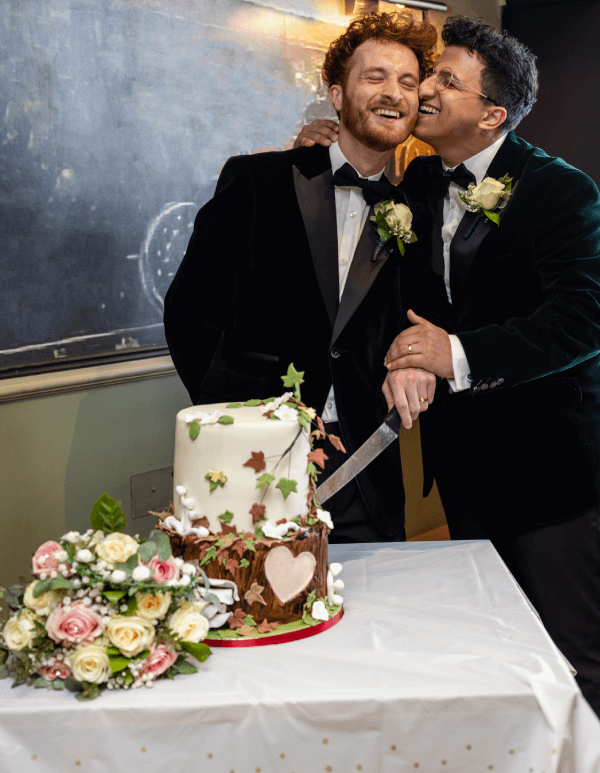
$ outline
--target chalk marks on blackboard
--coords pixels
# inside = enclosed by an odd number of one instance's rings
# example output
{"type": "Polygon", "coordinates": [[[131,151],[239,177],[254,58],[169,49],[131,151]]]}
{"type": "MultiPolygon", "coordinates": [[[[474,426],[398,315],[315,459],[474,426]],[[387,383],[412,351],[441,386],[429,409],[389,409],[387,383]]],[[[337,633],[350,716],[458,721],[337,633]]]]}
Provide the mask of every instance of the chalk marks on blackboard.
{"type": "Polygon", "coordinates": [[[127,255],[128,259],[137,259],[143,291],[148,301],[162,314],[164,307],[164,297],[184,255],[193,230],[195,215],[199,206],[192,202],[170,203],[165,205],[159,214],[149,223],[139,255],[127,255]]]}

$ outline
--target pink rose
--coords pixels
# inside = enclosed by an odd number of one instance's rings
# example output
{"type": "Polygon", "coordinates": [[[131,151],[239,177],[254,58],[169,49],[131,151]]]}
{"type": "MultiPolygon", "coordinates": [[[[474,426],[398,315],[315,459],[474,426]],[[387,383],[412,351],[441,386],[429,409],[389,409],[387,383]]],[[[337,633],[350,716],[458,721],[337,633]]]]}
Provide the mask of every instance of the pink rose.
{"type": "Polygon", "coordinates": [[[83,642],[90,643],[104,631],[105,626],[100,616],[95,612],[82,604],[74,604],[68,607],[57,606],[50,614],[46,622],[46,627],[49,637],[56,642],[65,641],[77,643],[83,642]]]}
{"type": "Polygon", "coordinates": [[[177,652],[171,648],[167,648],[163,643],[155,647],[154,643],[151,647],[151,654],[146,660],[140,675],[149,675],[154,679],[165,672],[173,664],[177,658],[177,652]]]}
{"type": "Polygon", "coordinates": [[[32,560],[32,574],[37,575],[43,572],[49,573],[52,571],[57,571],[58,565],[65,562],[59,561],[55,556],[56,552],[63,551],[62,545],[54,541],[48,541],[39,547],[35,553],[32,560]]]}
{"type": "Polygon", "coordinates": [[[170,580],[178,580],[180,574],[179,569],[172,556],[165,562],[160,561],[156,554],[151,560],[148,565],[153,574],[153,578],[159,585],[170,580]]]}
{"type": "Polygon", "coordinates": [[[65,679],[72,676],[72,672],[69,666],[64,661],[56,659],[51,664],[39,667],[38,670],[38,674],[49,681],[54,681],[56,678],[65,679]]]}

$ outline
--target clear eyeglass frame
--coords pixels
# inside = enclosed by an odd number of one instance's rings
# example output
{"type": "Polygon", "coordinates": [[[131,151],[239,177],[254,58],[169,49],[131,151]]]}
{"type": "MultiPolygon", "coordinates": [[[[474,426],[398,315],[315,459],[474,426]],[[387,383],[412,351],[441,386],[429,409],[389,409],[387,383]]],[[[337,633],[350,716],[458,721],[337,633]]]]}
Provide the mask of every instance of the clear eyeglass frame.
{"type": "Polygon", "coordinates": [[[436,88],[439,92],[445,90],[450,84],[452,82],[477,94],[497,106],[499,106],[497,102],[490,97],[460,81],[449,67],[442,67],[438,72],[433,68],[427,72],[425,77],[428,78],[435,76],[436,80],[436,88]]]}

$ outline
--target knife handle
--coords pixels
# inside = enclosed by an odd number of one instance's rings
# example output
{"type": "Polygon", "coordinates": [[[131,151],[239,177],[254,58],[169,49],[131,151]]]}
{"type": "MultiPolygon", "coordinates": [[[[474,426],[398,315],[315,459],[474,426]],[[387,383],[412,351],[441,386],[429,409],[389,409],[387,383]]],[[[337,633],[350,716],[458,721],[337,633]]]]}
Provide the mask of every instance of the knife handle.
{"type": "Polygon", "coordinates": [[[402,424],[400,416],[396,407],[394,406],[390,412],[386,415],[383,422],[398,435],[400,434],[402,424]]]}

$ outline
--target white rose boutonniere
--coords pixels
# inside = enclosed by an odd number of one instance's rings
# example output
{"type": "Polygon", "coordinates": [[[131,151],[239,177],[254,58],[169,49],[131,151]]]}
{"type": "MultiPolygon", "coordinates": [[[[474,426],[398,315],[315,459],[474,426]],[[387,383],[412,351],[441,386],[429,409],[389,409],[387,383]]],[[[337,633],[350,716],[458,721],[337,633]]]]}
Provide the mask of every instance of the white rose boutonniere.
{"type": "Polygon", "coordinates": [[[459,192],[459,196],[469,212],[477,213],[481,213],[494,223],[499,226],[499,214],[493,210],[504,208],[511,194],[512,178],[505,175],[498,179],[487,177],[477,186],[472,183],[470,183],[464,195],[459,192]]]}
{"type": "Polygon", "coordinates": [[[385,200],[375,205],[374,211],[375,215],[370,218],[374,223],[378,234],[383,242],[387,241],[395,235],[400,253],[403,256],[405,252],[404,244],[414,243],[418,238],[411,228],[412,224],[412,213],[409,207],[401,203],[395,203],[390,200],[385,200]]]}

